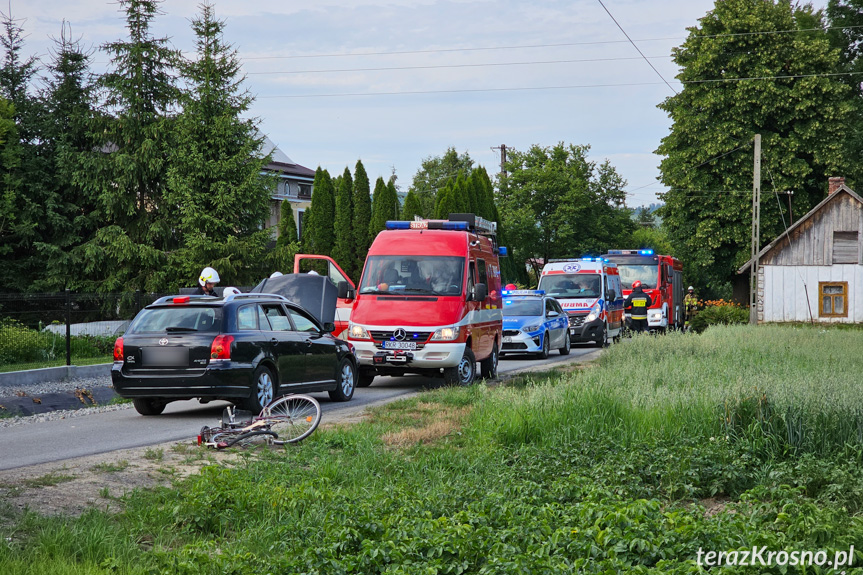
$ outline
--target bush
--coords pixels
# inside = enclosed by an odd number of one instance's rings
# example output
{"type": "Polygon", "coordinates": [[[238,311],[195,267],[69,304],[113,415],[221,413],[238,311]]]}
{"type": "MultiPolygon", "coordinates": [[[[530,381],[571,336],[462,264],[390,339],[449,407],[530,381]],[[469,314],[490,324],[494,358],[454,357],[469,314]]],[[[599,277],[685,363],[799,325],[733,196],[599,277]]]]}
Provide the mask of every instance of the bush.
{"type": "Polygon", "coordinates": [[[697,313],[690,321],[690,326],[693,331],[697,333],[701,333],[711,325],[722,325],[745,324],[749,322],[749,310],[737,304],[723,300],[705,301],[706,307],[697,313]]]}

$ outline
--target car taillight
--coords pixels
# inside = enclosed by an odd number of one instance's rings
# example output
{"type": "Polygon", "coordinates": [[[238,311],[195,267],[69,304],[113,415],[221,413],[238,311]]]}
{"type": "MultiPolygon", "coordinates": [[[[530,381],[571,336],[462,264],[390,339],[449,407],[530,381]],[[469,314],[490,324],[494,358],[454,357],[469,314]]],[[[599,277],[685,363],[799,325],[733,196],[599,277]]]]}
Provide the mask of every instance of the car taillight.
{"type": "Polygon", "coordinates": [[[115,342],[113,351],[113,355],[114,361],[118,361],[122,362],[124,359],[124,353],[123,338],[119,337],[115,342]]]}
{"type": "Polygon", "coordinates": [[[210,356],[211,360],[222,359],[227,360],[231,360],[231,345],[234,340],[234,337],[230,335],[219,335],[214,340],[211,346],[211,354],[210,356]]]}

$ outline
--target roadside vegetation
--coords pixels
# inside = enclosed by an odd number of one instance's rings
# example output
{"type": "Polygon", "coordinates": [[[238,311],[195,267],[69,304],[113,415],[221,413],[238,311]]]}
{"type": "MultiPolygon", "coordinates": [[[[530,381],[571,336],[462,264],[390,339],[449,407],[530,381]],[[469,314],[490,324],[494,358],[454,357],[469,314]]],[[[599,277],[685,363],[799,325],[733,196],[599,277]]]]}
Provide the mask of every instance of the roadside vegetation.
{"type": "MultiPolygon", "coordinates": [[[[245,573],[697,573],[697,550],[725,551],[764,546],[773,551],[846,550],[863,538],[863,412],[860,387],[862,332],[805,327],[712,326],[700,335],[639,336],[607,350],[598,364],[572,373],[522,378],[507,386],[442,389],[377,409],[368,422],[318,431],[302,444],[287,449],[247,451],[165,488],[126,496],[124,511],[114,516],[97,510],[64,521],[1,510],[0,573],[37,574],[141,573],[202,574],[245,573]]],[[[759,566],[757,573],[785,573],[784,568],[759,566]]]]}
{"type": "MultiPolygon", "coordinates": [[[[61,366],[66,364],[66,344],[65,333],[61,334],[50,331],[41,331],[29,328],[19,322],[8,318],[0,319],[0,372],[4,372],[38,368],[61,366]]],[[[84,336],[72,336],[70,341],[72,364],[77,365],[89,365],[99,363],[107,363],[111,361],[115,337],[84,336]]]]}

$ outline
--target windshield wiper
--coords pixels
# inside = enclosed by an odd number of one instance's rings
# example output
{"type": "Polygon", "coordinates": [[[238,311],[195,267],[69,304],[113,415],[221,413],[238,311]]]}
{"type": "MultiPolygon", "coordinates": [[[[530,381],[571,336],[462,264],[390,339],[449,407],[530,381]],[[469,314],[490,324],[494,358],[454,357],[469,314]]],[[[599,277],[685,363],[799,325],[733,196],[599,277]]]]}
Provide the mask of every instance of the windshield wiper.
{"type": "Polygon", "coordinates": [[[189,327],[173,326],[165,328],[166,333],[167,332],[179,332],[183,331],[183,332],[187,331],[196,332],[198,331],[198,329],[189,327]]]}

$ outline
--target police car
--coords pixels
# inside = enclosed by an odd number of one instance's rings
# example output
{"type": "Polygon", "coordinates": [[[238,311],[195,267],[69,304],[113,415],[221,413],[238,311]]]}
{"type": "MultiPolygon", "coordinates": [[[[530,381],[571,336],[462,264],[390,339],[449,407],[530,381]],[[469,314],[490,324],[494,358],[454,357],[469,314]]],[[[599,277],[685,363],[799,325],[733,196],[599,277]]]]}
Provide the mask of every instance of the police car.
{"type": "Polygon", "coordinates": [[[569,355],[571,345],[568,333],[568,317],[557,300],[547,295],[541,290],[503,290],[503,340],[501,354],[536,354],[542,359],[547,358],[551,349],[557,349],[561,355],[569,355]]]}

